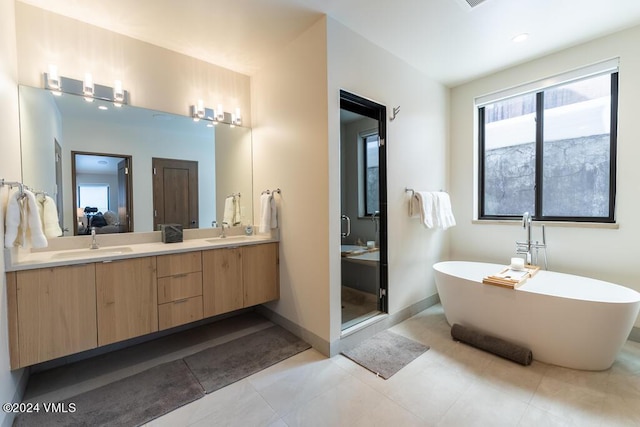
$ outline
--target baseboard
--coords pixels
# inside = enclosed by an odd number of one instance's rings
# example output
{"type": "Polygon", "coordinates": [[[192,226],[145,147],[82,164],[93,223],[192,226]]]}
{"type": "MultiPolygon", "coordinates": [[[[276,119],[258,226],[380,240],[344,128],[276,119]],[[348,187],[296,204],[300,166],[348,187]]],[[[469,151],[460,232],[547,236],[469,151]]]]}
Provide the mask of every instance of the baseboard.
{"type": "MultiPolygon", "coordinates": [[[[27,368],[22,369],[20,378],[17,383],[15,392],[11,402],[14,403],[18,403],[22,402],[29,378],[31,369],[27,368]]],[[[0,427],[12,427],[16,414],[10,412],[8,413],[4,412],[4,417],[0,423],[0,427]]],[[[18,371],[13,371],[14,373],[18,371]]]]}
{"type": "Polygon", "coordinates": [[[365,339],[369,338],[377,333],[387,329],[440,302],[439,296],[437,294],[418,302],[394,314],[381,317],[379,321],[375,321],[330,343],[315,334],[286,318],[278,314],[264,306],[257,306],[256,311],[275,323],[281,326],[307,342],[317,351],[328,357],[332,357],[344,350],[353,347],[365,339]]]}
{"type": "Polygon", "coordinates": [[[256,312],[262,315],[274,323],[289,331],[311,345],[316,350],[326,356],[329,356],[330,352],[329,342],[323,339],[312,332],[271,310],[263,305],[261,305],[256,307],[256,312]]]}
{"type": "Polygon", "coordinates": [[[633,327],[631,331],[628,339],[632,341],[639,342],[640,342],[640,327],[633,327]]]}

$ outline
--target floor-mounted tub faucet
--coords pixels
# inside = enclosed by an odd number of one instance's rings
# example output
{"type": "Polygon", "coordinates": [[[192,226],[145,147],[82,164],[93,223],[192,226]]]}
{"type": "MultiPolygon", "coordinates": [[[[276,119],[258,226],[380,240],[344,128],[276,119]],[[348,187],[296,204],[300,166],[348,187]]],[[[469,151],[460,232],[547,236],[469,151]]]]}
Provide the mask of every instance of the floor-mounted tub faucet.
{"type": "Polygon", "coordinates": [[[532,215],[528,212],[524,212],[522,219],[522,225],[526,232],[526,241],[516,241],[516,253],[527,256],[525,260],[527,264],[534,265],[538,265],[538,258],[539,250],[542,249],[544,258],[544,268],[547,269],[546,240],[545,225],[541,224],[542,238],[542,244],[537,241],[533,242],[532,237],[532,232],[531,228],[532,224],[532,215]]]}

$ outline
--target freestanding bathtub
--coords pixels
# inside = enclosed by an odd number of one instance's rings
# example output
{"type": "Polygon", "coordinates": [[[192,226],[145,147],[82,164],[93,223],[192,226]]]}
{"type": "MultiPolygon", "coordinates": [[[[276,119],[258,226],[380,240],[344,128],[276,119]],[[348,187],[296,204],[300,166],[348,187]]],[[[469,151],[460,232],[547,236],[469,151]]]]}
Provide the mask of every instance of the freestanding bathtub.
{"type": "Polygon", "coordinates": [[[586,370],[606,370],[612,365],[618,352],[627,339],[640,310],[640,293],[622,286],[594,279],[548,271],[540,271],[515,290],[482,284],[483,277],[498,273],[505,266],[496,264],[456,261],[435,263],[435,281],[447,321],[451,325],[457,323],[529,348],[535,360],[564,367],[586,370]]]}

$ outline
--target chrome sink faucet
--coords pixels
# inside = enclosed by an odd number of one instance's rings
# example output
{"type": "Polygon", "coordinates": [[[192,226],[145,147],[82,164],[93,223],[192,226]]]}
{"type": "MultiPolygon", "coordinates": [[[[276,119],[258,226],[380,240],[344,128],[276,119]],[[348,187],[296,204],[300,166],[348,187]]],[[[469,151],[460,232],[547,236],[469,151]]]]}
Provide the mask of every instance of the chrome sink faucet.
{"type": "Polygon", "coordinates": [[[99,247],[99,246],[96,239],[96,231],[95,227],[91,227],[91,235],[92,239],[90,247],[90,249],[98,249],[99,247]]]}

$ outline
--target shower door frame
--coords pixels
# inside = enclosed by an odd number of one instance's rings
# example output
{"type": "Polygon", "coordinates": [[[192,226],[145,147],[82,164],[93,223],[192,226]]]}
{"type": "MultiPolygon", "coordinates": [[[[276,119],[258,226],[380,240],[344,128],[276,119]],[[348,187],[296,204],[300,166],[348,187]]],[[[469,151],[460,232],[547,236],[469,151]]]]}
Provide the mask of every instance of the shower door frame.
{"type": "Polygon", "coordinates": [[[378,150],[379,172],[378,170],[379,186],[379,253],[380,257],[379,266],[379,283],[378,308],[381,313],[388,313],[388,231],[387,213],[388,209],[387,198],[387,157],[386,148],[387,144],[386,123],[386,107],[374,101],[341,89],[340,92],[340,109],[349,111],[377,120],[378,124],[378,133],[380,140],[378,150]]]}

